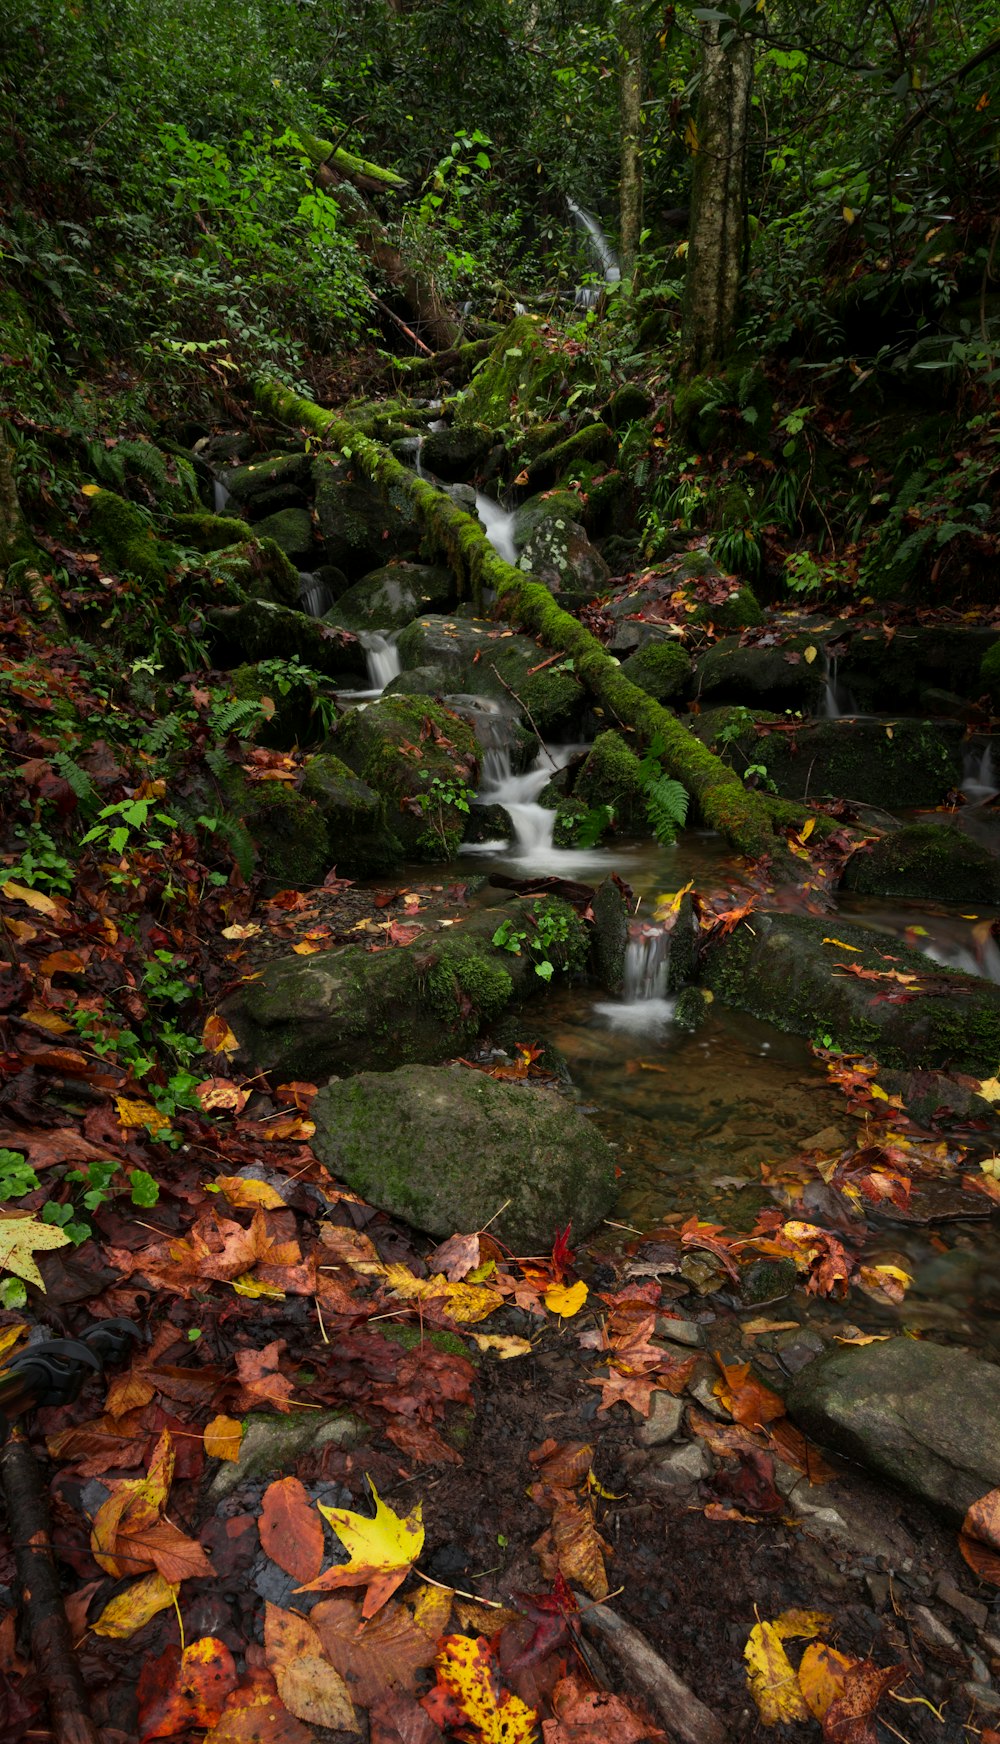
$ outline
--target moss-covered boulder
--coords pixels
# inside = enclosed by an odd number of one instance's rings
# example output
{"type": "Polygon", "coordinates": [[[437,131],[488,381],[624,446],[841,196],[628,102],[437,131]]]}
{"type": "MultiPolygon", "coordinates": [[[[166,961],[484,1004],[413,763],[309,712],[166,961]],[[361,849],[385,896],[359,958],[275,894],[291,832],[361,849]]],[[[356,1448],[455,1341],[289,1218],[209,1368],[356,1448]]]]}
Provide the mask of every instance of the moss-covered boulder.
{"type": "Polygon", "coordinates": [[[303,451],[298,453],[270,455],[240,467],[224,470],[221,476],[221,483],[231,499],[246,519],[253,521],[262,513],[271,513],[286,507],[298,507],[311,484],[312,458],[303,451]]]}
{"type": "Polygon", "coordinates": [[[493,430],[481,424],[467,424],[460,427],[431,432],[422,443],[421,458],[424,469],[448,483],[465,482],[473,478],[494,446],[493,430]]]}
{"type": "Polygon", "coordinates": [[[541,317],[527,314],[515,318],[501,333],[465,391],[450,403],[455,422],[460,425],[482,424],[494,430],[522,417],[527,411],[555,413],[562,400],[568,379],[592,379],[592,369],[583,358],[570,358],[552,337],[541,317]]]}
{"type": "Polygon", "coordinates": [[[653,400],[647,389],[639,382],[626,382],[615,391],[604,410],[604,416],[614,431],[647,417],[653,406],[653,400]]]}
{"type": "Polygon", "coordinates": [[[323,455],[313,461],[316,515],[327,561],[341,569],[351,584],[393,558],[416,559],[420,553],[421,535],[411,498],[396,487],[386,492],[352,472],[348,463],[333,456],[323,455]]]}
{"type": "Polygon", "coordinates": [[[691,721],[692,730],[736,770],[765,769],[767,781],[782,798],[797,799],[830,796],[893,810],[938,805],[959,782],[961,728],[953,723],[855,717],[813,720],[774,716],[766,719],[762,711],[709,711],[691,721]]]}
{"type": "Polygon", "coordinates": [[[534,490],[543,489],[552,484],[582,461],[595,461],[605,464],[613,464],[618,452],[618,443],[612,431],[606,423],[600,421],[588,424],[545,449],[530,461],[528,468],[529,483],[534,490]]]}
{"type": "Polygon", "coordinates": [[[235,607],[213,609],[208,615],[215,664],[227,668],[268,659],[296,660],[348,688],[357,688],[359,680],[368,678],[364,649],[353,632],[310,618],[298,611],[257,598],[235,607]]]}
{"type": "Polygon", "coordinates": [[[594,546],[579,521],[567,517],[560,506],[555,506],[547,515],[538,517],[529,537],[519,546],[518,567],[543,583],[561,606],[571,611],[587,603],[607,588],[610,578],[608,566],[594,546]]]}
{"type": "Polygon", "coordinates": [[[345,715],[339,724],[335,744],[336,753],[386,802],[388,824],[410,855],[432,861],[450,859],[460,846],[477,775],[477,747],[475,734],[467,722],[435,702],[395,694],[345,715]]]}
{"type": "Polygon", "coordinates": [[[253,538],[211,553],[211,562],[205,567],[224,601],[243,597],[297,608],[299,597],[299,579],[297,570],[282,550],[270,540],[253,538]]]}
{"type": "Polygon", "coordinates": [[[689,655],[679,642],[671,638],[658,641],[649,641],[623,662],[622,671],[624,676],[642,688],[657,701],[665,702],[684,693],[691,683],[691,663],[689,655]]]}
{"type": "MultiPolygon", "coordinates": [[[[537,904],[523,899],[486,911],[477,911],[443,933],[428,929],[409,944],[375,953],[353,945],[306,958],[294,956],[270,962],[257,979],[241,985],[221,1007],[240,1044],[240,1061],[247,1066],[321,1082],[335,1074],[389,1070],[406,1063],[437,1063],[458,1053],[512,1002],[539,995],[546,985],[527,950],[516,954],[493,945],[493,937],[504,918],[515,932],[531,933],[537,904]]],[[[566,904],[557,905],[566,914],[567,942],[561,956],[581,960],[587,950],[586,929],[566,904]]]]}
{"type": "Polygon", "coordinates": [[[843,881],[846,888],[860,893],[899,898],[926,898],[941,902],[1000,903],[1000,860],[959,828],[932,824],[909,824],[859,849],[847,863],[843,881]]]}
{"type": "Polygon", "coordinates": [[[254,726],[236,728],[241,737],[252,737],[263,746],[287,751],[322,736],[319,723],[314,717],[315,690],[307,677],[282,675],[279,683],[277,674],[262,667],[261,663],[247,662],[233,669],[227,676],[226,686],[236,701],[260,704],[260,718],[254,726]]]}
{"type": "Polygon", "coordinates": [[[696,664],[696,687],[704,701],[754,704],[759,701],[772,708],[802,708],[811,713],[820,710],[826,684],[826,671],[821,644],[814,634],[792,634],[779,643],[743,647],[737,635],[722,638],[700,656],[696,664]]]}
{"type": "Polygon", "coordinates": [[[639,759],[616,731],[606,730],[597,736],[577,777],[573,790],[573,798],[584,803],[587,808],[609,805],[620,828],[634,828],[643,816],[643,785],[640,775],[639,759]]]}
{"type": "Polygon", "coordinates": [[[808,1036],[830,1036],[834,1045],[850,1053],[870,1053],[888,1066],[945,1068],[981,1077],[994,1074],[1000,1057],[1000,986],[941,966],[921,953],[838,918],[833,929],[829,919],[755,911],[750,919],[708,948],[701,978],[717,999],[790,1032],[808,1036]]]}
{"type": "Polygon", "coordinates": [[[562,662],[549,662],[547,652],[529,637],[515,634],[488,620],[421,616],[401,633],[396,643],[405,675],[412,667],[447,673],[446,689],[455,692],[473,692],[516,705],[524,712],[524,725],[534,725],[546,737],[570,736],[578,729],[587,704],[586,694],[577,676],[562,662]]]}
{"type": "Polygon", "coordinates": [[[224,783],[227,809],[248,834],[254,854],[254,867],[270,889],[288,888],[307,889],[321,883],[331,866],[327,826],[318,806],[296,789],[282,782],[252,782],[236,767],[227,776],[224,783]]]}
{"type": "Polygon", "coordinates": [[[326,826],[329,863],[343,876],[361,878],[380,876],[392,870],[402,859],[402,847],[398,837],[388,828],[384,801],[333,754],[324,752],[311,757],[307,763],[301,789],[303,796],[317,806],[326,826]]]}
{"type": "Polygon", "coordinates": [[[339,597],[327,620],[358,628],[402,629],[421,614],[445,612],[455,604],[456,589],[453,575],[447,568],[401,561],[373,571],[339,597]]]}
{"type": "Polygon", "coordinates": [[[90,523],[87,538],[97,547],[108,566],[119,572],[132,575],[150,587],[164,587],[170,573],[180,567],[181,555],[177,548],[158,534],[148,513],[111,490],[98,490],[89,497],[90,523]]]}
{"type": "Polygon", "coordinates": [[[253,537],[250,526],[245,522],[229,516],[218,516],[204,511],[177,514],[170,518],[169,529],[172,536],[182,548],[205,554],[213,553],[249,540],[253,537]]]}
{"type": "Polygon", "coordinates": [[[613,1155],[600,1133],[573,1104],[553,1090],[498,1081],[455,1065],[437,1068],[410,1066],[386,1074],[364,1074],[323,1089],[312,1105],[316,1153],[332,1172],[370,1202],[435,1237],[476,1230],[487,1224],[517,1253],[548,1252],[557,1231],[571,1222],[575,1234],[583,1236],[611,1210],[615,1195],[613,1155]]]}
{"type": "Polygon", "coordinates": [[[286,555],[297,571],[307,569],[316,554],[311,517],[306,509],[292,507],[270,514],[257,523],[258,536],[272,540],[286,555]]]}

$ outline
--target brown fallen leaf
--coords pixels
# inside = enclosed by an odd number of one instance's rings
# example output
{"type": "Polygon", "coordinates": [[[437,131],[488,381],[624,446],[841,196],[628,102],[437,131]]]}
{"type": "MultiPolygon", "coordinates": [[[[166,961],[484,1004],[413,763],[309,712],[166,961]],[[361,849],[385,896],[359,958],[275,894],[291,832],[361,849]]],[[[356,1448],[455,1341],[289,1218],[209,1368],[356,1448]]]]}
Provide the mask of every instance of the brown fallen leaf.
{"type": "Polygon", "coordinates": [[[416,1689],[418,1673],[433,1666],[439,1638],[446,1630],[452,1606],[452,1593],[435,1587],[423,1587],[412,1597],[393,1600],[378,1614],[365,1623],[359,1599],[344,1595],[320,1602],[309,1615],[328,1659],[346,1682],[357,1705],[368,1709],[390,1690],[412,1692],[416,1689]]]}
{"type": "Polygon", "coordinates": [[[542,1726],[544,1744],[642,1744],[666,1744],[666,1734],[621,1698],[607,1691],[585,1687],[577,1676],[572,1675],[559,1680],[552,1692],[551,1700],[555,1718],[544,1720],[542,1726]]]}
{"type": "Polygon", "coordinates": [[[345,1683],[323,1653],[320,1637],[310,1623],[300,1615],[267,1602],[265,1617],[265,1656],[282,1701],[291,1714],[307,1723],[357,1733],[360,1729],[345,1683]]]}
{"type": "Polygon", "coordinates": [[[300,1582],[309,1582],[319,1574],[323,1562],[324,1536],[321,1517],[298,1477],[290,1476],[271,1483],[264,1494],[259,1526],[261,1544],[266,1554],[285,1572],[300,1582]]]}

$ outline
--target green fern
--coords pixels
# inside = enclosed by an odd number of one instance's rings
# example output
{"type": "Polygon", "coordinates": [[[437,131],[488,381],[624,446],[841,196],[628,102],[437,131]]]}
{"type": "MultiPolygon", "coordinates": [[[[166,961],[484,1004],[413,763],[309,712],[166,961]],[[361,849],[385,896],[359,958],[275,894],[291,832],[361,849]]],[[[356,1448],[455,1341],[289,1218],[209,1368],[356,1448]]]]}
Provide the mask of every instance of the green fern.
{"type": "Polygon", "coordinates": [[[208,745],[204,752],[204,762],[211,772],[220,783],[229,775],[231,764],[223,745],[219,744],[208,745]]]}
{"type": "Polygon", "coordinates": [[[215,818],[216,834],[224,840],[228,846],[241,876],[248,881],[253,875],[256,855],[253,841],[246,827],[241,820],[229,814],[220,814],[215,818]]]}
{"type": "Polygon", "coordinates": [[[214,737],[224,739],[234,733],[240,737],[249,737],[252,729],[259,725],[265,714],[258,701],[250,699],[234,699],[228,702],[217,705],[211,710],[209,725],[214,737]]]}
{"type": "Polygon", "coordinates": [[[95,803],[97,798],[96,791],[89,775],[74,760],[66,751],[58,751],[52,758],[53,766],[57,772],[67,783],[78,800],[84,805],[95,803]]]}
{"type": "Polygon", "coordinates": [[[160,755],[173,745],[181,728],[180,718],[175,712],[171,712],[153,726],[146,734],[144,740],[144,749],[152,755],[160,755]]]}
{"type": "Polygon", "coordinates": [[[686,823],[689,795],[681,783],[662,775],[657,781],[648,785],[645,791],[645,806],[647,819],[658,842],[662,845],[668,845],[676,839],[677,832],[686,823]]]}

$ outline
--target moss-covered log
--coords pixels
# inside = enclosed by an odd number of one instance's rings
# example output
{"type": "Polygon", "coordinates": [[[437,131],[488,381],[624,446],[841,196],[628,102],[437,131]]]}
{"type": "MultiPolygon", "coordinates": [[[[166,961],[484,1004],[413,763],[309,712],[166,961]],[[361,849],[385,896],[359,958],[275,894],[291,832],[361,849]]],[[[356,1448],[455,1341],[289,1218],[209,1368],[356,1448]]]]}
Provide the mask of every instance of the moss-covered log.
{"type": "Polygon", "coordinates": [[[269,414],[322,437],[350,455],[354,464],[365,476],[391,493],[401,491],[408,497],[428,540],[445,555],[456,575],[459,588],[479,605],[485,588],[493,590],[508,620],[538,635],[547,647],[573,657],[576,672],[612,721],[633,730],[646,744],[659,737],[663,744],[662,762],[667,772],[687,788],[707,825],[720,831],[740,851],[756,858],[777,848],[771,811],[764,797],[747,790],[740,779],[690,733],[673,714],[623,675],[620,665],[579,622],[559,606],[545,587],[500,558],[486,539],[478,520],[458,508],[444,493],[419,478],[374,440],[364,437],[346,420],[272,381],[260,381],[255,391],[259,405],[269,414]]]}
{"type": "Polygon", "coordinates": [[[407,186],[406,179],[392,171],[362,158],[321,138],[298,129],[295,136],[310,160],[317,168],[329,167],[367,192],[382,191],[400,191],[407,186]]]}

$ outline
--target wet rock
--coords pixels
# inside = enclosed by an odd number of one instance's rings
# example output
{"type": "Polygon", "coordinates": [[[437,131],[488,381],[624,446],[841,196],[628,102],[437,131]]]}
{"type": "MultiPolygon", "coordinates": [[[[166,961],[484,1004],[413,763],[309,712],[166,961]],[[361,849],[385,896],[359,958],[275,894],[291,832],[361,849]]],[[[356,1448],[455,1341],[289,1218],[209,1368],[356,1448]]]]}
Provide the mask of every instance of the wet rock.
{"type": "Polygon", "coordinates": [[[689,1033],[694,1033],[702,1027],[709,1017],[711,1006],[711,993],[694,985],[683,989],[678,998],[674,1012],[674,1023],[680,1029],[689,1033]]]}
{"type": "Polygon", "coordinates": [[[271,539],[286,555],[298,570],[307,569],[315,553],[312,522],[308,512],[303,508],[289,508],[267,516],[258,523],[259,537],[271,539]]]}
{"type": "Polygon", "coordinates": [[[543,450],[529,461],[528,472],[530,487],[535,490],[545,489],[581,461],[595,461],[609,466],[617,457],[618,444],[609,426],[600,420],[583,426],[575,432],[543,450]]]}
{"type": "Polygon", "coordinates": [[[301,788],[304,797],[315,804],[326,825],[328,858],[341,876],[359,878],[379,876],[391,870],[402,858],[402,845],[386,824],[384,802],[342,762],[329,752],[312,756],[307,765],[301,788]]]}
{"type": "Polygon", "coordinates": [[[477,742],[467,722],[434,702],[393,695],[342,717],[333,749],[385,802],[388,825],[409,854],[432,861],[451,859],[461,842],[477,768],[477,742]]]}
{"type": "Polygon", "coordinates": [[[570,611],[589,602],[606,588],[610,578],[608,566],[590,541],[583,526],[557,506],[543,518],[537,520],[533,531],[520,549],[517,566],[542,583],[553,595],[559,604],[570,611]]]}
{"type": "MultiPolygon", "coordinates": [[[[502,915],[527,934],[531,904],[525,900],[473,913],[443,933],[423,933],[410,944],[375,953],[354,945],[313,957],[292,956],[271,961],[256,980],[241,984],[223,1004],[223,1011],[240,1044],[240,1060],[267,1070],[320,1083],[334,1074],[362,1070],[384,1071],[408,1062],[436,1063],[462,1052],[484,1025],[497,1018],[513,1000],[536,996],[544,985],[527,953],[513,954],[491,944],[502,915]]],[[[559,905],[573,934],[570,948],[581,956],[586,949],[584,928],[567,905],[559,905]]],[[[317,808],[313,808],[321,827],[324,853],[327,835],[317,808]]]]}
{"type": "Polygon", "coordinates": [[[571,1103],[551,1089],[498,1081],[460,1066],[432,1068],[409,1066],[387,1073],[364,1073],[321,1090],[312,1105],[315,1154],[367,1201],[426,1232],[441,1237],[490,1225],[517,1253],[547,1251],[555,1231],[570,1221],[582,1237],[609,1211],[615,1197],[613,1156],[597,1129],[571,1103]]]}
{"type": "Polygon", "coordinates": [[[720,639],[697,660],[695,670],[695,689],[702,701],[716,706],[723,703],[753,705],[761,704],[774,709],[805,708],[810,712],[818,711],[825,688],[825,669],[820,642],[813,633],[799,633],[773,645],[741,646],[740,638],[734,635],[720,639]],[[810,660],[804,658],[810,649],[816,650],[810,660]]]}
{"type": "Polygon", "coordinates": [[[620,884],[608,877],[597,887],[591,904],[594,916],[595,934],[592,955],[593,972],[599,986],[614,997],[623,991],[625,957],[628,939],[629,909],[620,884]]]}
{"type": "Polygon", "coordinates": [[[223,471],[221,481],[226,491],[248,520],[258,519],[257,506],[265,498],[267,506],[260,512],[271,512],[286,506],[295,506],[301,499],[301,493],[309,487],[312,463],[310,455],[302,453],[269,456],[240,467],[223,471]]]}
{"type": "Polygon", "coordinates": [[[635,827],[644,821],[644,789],[638,758],[617,732],[610,729],[598,734],[574,780],[572,798],[582,801],[587,808],[610,805],[618,826],[626,829],[635,827]]]}
{"type": "Polygon", "coordinates": [[[925,956],[894,941],[889,943],[863,928],[837,921],[836,937],[849,951],[824,942],[831,936],[828,919],[756,911],[749,925],[739,924],[729,936],[708,948],[702,980],[723,1003],[767,1020],[794,1034],[829,1034],[836,1045],[850,1052],[871,1053],[888,1066],[956,1069],[980,1077],[991,1075],[1000,1056],[1000,987],[956,970],[945,970],[925,956]],[[905,1002],[886,1000],[886,993],[900,990],[899,974],[914,975],[915,981],[902,984],[909,996],[905,1002]]]}
{"type": "Polygon", "coordinates": [[[473,477],[493,447],[494,438],[491,430],[482,424],[473,424],[460,428],[451,428],[431,433],[423,440],[421,458],[425,469],[450,484],[464,482],[473,477]]]}
{"type": "Polygon", "coordinates": [[[841,1350],[812,1364],[794,1383],[787,1400],[789,1416],[813,1438],[907,1488],[960,1523],[972,1502],[1000,1483],[1000,1370],[959,1350],[901,1337],[883,1343],[841,1350]]]}
{"type": "Polygon", "coordinates": [[[392,558],[416,559],[420,553],[421,533],[410,498],[397,488],[384,495],[378,487],[352,476],[348,464],[324,455],[313,462],[316,513],[327,561],[340,569],[352,584],[392,558]]]}
{"type": "Polygon", "coordinates": [[[656,1338],[689,1348],[700,1348],[704,1343],[704,1333],[700,1325],[679,1315],[664,1315],[657,1317],[656,1328],[656,1338]]]}
{"type": "Polygon", "coordinates": [[[505,633],[502,625],[474,618],[421,615],[400,634],[396,644],[404,671],[427,667],[442,669],[448,674],[446,690],[474,692],[518,708],[527,727],[529,713],[540,733],[554,741],[578,731],[587,704],[586,694],[576,675],[557,662],[545,666],[546,654],[529,636],[505,633]]]}
{"type": "Polygon", "coordinates": [[[605,409],[605,415],[612,428],[616,430],[647,416],[652,409],[653,401],[646,388],[637,382],[626,382],[612,395],[605,409]]]}
{"type": "Polygon", "coordinates": [[[848,861],[843,878],[844,887],[857,892],[897,898],[927,898],[942,902],[1000,903],[1000,859],[962,831],[947,825],[910,824],[857,851],[848,861]]]}
{"type": "Polygon", "coordinates": [[[699,930],[693,899],[690,893],[682,897],[670,934],[666,984],[668,994],[674,994],[685,988],[697,972],[699,930]]]}
{"type": "Polygon", "coordinates": [[[673,1450],[659,1459],[650,1472],[650,1480],[658,1486],[685,1488],[692,1487],[712,1471],[712,1460],[703,1442],[698,1440],[673,1450]]]}
{"type": "Polygon", "coordinates": [[[638,1441],[645,1447],[659,1446],[673,1440],[680,1429],[684,1414],[684,1406],[681,1399],[666,1392],[658,1392],[653,1395],[649,1417],[638,1429],[638,1441]]]}
{"type": "Polygon", "coordinates": [[[685,649],[673,638],[654,641],[648,641],[622,663],[622,675],[643,689],[657,701],[664,702],[686,691],[691,681],[691,661],[685,649]]]}
{"type": "Polygon", "coordinates": [[[206,554],[222,550],[247,541],[252,538],[251,528],[244,521],[228,516],[219,516],[205,512],[179,513],[170,518],[169,532],[183,548],[206,554]]]}
{"type": "Polygon", "coordinates": [[[423,613],[447,611],[455,599],[455,580],[447,568],[401,561],[370,573],[339,597],[327,620],[341,623],[350,628],[402,629],[423,613]]]}
{"type": "Polygon", "coordinates": [[[752,764],[765,766],[768,779],[782,797],[799,799],[829,795],[891,809],[937,805],[960,780],[960,728],[950,723],[900,719],[852,718],[809,720],[794,723],[758,713],[710,710],[690,722],[693,732],[737,769],[752,764]]]}
{"type": "Polygon", "coordinates": [[[936,1583],[935,1590],[937,1596],[952,1609],[978,1628],[984,1628],[989,1619],[989,1611],[987,1606],[961,1591],[946,1576],[941,1576],[936,1583]]]}
{"type": "Polygon", "coordinates": [[[218,663],[225,666],[274,658],[291,659],[296,657],[305,665],[328,676],[342,678],[350,673],[366,679],[367,669],[363,647],[352,633],[307,616],[302,612],[267,600],[255,599],[235,608],[219,608],[208,614],[213,640],[213,652],[218,663]]]}
{"type": "Polygon", "coordinates": [[[208,1491],[209,1502],[217,1504],[248,1480],[283,1476],[293,1469],[296,1459],[304,1453],[332,1446],[348,1449],[359,1446],[369,1437],[369,1429],[361,1420],[346,1410],[322,1410],[288,1414],[250,1414],[244,1420],[239,1455],[237,1461],[220,1461],[208,1491]]]}
{"type": "Polygon", "coordinates": [[[255,870],[264,880],[267,890],[286,888],[307,889],[321,882],[332,866],[327,828],[318,807],[302,793],[282,782],[251,783],[240,769],[232,767],[223,782],[227,813],[240,825],[250,856],[249,863],[243,864],[244,847],[237,838],[233,847],[242,873],[248,879],[255,870]]]}

